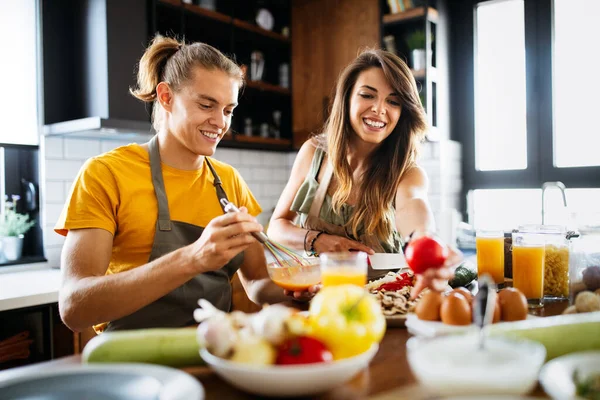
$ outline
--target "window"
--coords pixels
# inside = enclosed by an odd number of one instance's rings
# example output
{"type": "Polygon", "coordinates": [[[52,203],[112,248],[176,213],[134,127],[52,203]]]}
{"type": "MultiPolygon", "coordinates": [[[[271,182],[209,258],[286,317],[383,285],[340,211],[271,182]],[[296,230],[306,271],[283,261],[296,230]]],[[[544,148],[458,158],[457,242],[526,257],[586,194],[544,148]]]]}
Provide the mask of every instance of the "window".
{"type": "Polygon", "coordinates": [[[598,117],[600,86],[600,75],[598,71],[600,60],[599,52],[591,49],[598,49],[598,21],[600,17],[600,3],[596,0],[554,0],[554,74],[553,78],[554,151],[554,164],[558,167],[600,166],[600,129],[598,117]]]}
{"type": "Polygon", "coordinates": [[[475,79],[475,131],[476,165],[478,170],[526,169],[527,165],[525,69],[525,41],[523,0],[507,1],[481,4],[477,7],[476,18],[475,79]],[[504,156],[510,152],[511,157],[504,156]]]}
{"type": "Polygon", "coordinates": [[[3,61],[0,65],[0,74],[5,95],[0,96],[0,119],[2,126],[0,133],[0,143],[35,145],[39,143],[38,95],[37,90],[38,75],[37,60],[37,0],[0,0],[0,37],[5,38],[0,45],[0,52],[3,56],[3,61]]]}
{"type": "Polygon", "coordinates": [[[597,51],[597,23],[600,19],[600,2],[593,0],[469,0],[448,3],[451,23],[451,71],[452,138],[463,143],[463,188],[464,198],[463,211],[468,213],[468,220],[478,228],[494,228],[511,229],[526,223],[542,223],[542,186],[544,182],[559,181],[565,183],[568,208],[564,208],[559,190],[547,190],[545,198],[545,222],[574,226],[600,212],[600,135],[599,112],[600,74],[596,72],[600,57],[597,51]]]}

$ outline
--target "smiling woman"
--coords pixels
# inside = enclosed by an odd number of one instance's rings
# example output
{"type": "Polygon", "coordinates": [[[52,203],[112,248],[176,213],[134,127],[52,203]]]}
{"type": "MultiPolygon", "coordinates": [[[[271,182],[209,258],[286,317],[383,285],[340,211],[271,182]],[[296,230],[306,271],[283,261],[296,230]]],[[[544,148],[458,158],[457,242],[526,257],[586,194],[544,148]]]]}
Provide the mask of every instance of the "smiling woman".
{"type": "MultiPolygon", "coordinates": [[[[292,170],[291,177],[278,203],[269,226],[269,236],[289,247],[305,251],[310,255],[326,252],[353,251],[400,253],[403,242],[401,238],[417,230],[433,230],[434,223],[427,199],[427,177],[416,161],[419,142],[423,139],[427,124],[415,81],[408,67],[398,56],[382,50],[367,50],[358,56],[339,76],[330,117],[326,123],[322,134],[316,136],[302,146],[292,170]]],[[[388,272],[369,269],[369,279],[388,272]]],[[[441,269],[437,278],[447,275],[447,270],[441,269]]],[[[452,263],[456,257],[450,257],[452,263]]]]}

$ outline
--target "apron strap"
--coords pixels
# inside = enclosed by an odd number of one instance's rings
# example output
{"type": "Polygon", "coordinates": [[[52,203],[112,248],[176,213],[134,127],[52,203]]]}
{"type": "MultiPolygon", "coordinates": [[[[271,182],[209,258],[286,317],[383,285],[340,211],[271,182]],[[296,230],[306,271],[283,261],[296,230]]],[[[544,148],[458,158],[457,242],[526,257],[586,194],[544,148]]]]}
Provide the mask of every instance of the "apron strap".
{"type": "Polygon", "coordinates": [[[214,178],[214,184],[218,199],[219,199],[219,203],[220,205],[223,210],[224,214],[225,212],[224,206],[221,204],[220,200],[223,199],[228,200],[228,198],[222,186],[222,183],[219,176],[218,175],[207,157],[205,157],[205,160],[214,178]]]}
{"type": "Polygon", "coordinates": [[[158,135],[154,135],[149,142],[149,150],[151,173],[152,181],[158,205],[158,226],[160,231],[171,231],[171,226],[170,215],[162,171],[158,142],[158,135]]]}
{"type": "Polygon", "coordinates": [[[308,215],[319,219],[320,210],[324,201],[333,173],[333,168],[327,159],[324,174],[319,184],[312,202],[308,215]]]}

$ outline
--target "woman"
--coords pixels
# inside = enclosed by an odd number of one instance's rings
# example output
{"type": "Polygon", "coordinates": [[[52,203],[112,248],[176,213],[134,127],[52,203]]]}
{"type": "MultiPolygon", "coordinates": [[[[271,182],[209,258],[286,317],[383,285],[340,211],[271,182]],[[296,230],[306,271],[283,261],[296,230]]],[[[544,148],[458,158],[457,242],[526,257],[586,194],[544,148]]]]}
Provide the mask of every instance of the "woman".
{"type": "Polygon", "coordinates": [[[75,331],[94,325],[97,331],[186,325],[193,323],[192,315],[199,298],[205,298],[224,311],[231,307],[231,279],[237,271],[249,298],[258,304],[285,300],[282,290],[269,281],[263,248],[250,234],[263,230],[255,218],[261,209],[245,182],[231,166],[209,158],[229,128],[243,78],[240,68],[216,49],[203,43],[186,44],[157,35],[140,60],[137,89],[130,92],[140,100],[153,103],[153,125],[157,133],[148,143],[127,145],[88,160],[78,175],[55,230],[66,237],[61,264],[64,276],[59,298],[60,313],[65,324],[75,331]],[[224,215],[219,202],[223,197],[240,206],[243,212],[224,215]]]}
{"type": "MultiPolygon", "coordinates": [[[[340,75],[331,112],[322,134],[306,142],[300,150],[293,167],[290,177],[269,224],[268,235],[279,242],[312,255],[325,252],[354,251],[398,253],[402,251],[403,239],[416,231],[432,231],[436,228],[427,199],[428,182],[425,172],[417,164],[418,145],[427,127],[426,119],[415,81],[408,66],[398,57],[382,50],[367,50],[358,56],[340,75]]],[[[441,291],[452,274],[449,268],[443,268],[435,272],[431,270],[419,277],[412,296],[416,296],[426,285],[441,291]]],[[[460,256],[453,250],[447,265],[454,264],[460,256]]]]}

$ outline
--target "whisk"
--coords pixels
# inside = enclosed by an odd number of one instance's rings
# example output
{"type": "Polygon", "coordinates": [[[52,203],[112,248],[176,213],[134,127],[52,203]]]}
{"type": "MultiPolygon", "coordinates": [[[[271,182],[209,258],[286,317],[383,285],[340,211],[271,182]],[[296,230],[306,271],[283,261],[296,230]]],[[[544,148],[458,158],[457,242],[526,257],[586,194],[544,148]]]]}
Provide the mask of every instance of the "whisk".
{"type": "MultiPolygon", "coordinates": [[[[251,234],[260,242],[262,243],[269,252],[280,267],[309,266],[310,262],[304,258],[299,256],[294,252],[281,244],[269,239],[265,233],[261,232],[252,232],[251,234]]],[[[235,205],[223,197],[220,202],[225,212],[238,212],[240,211],[235,205]]]]}

